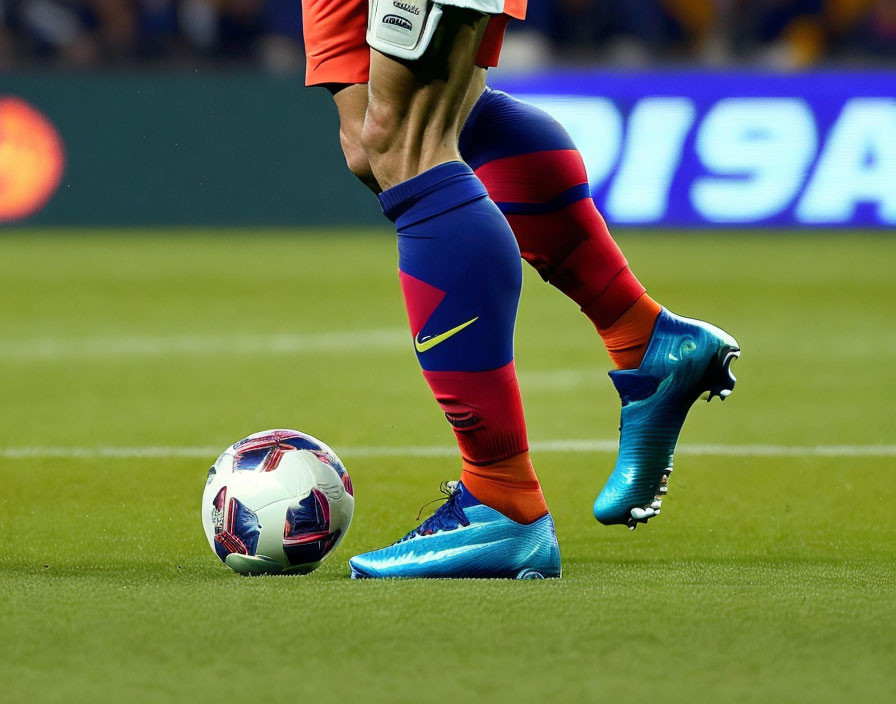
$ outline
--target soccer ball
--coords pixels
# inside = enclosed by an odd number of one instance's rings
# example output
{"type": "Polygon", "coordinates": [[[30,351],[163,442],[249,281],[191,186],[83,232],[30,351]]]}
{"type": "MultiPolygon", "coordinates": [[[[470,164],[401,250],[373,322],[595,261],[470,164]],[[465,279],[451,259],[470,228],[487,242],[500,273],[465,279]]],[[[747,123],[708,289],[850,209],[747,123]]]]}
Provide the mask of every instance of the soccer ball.
{"type": "Polygon", "coordinates": [[[202,522],[210,547],[226,565],[238,573],[247,575],[270,574],[303,574],[314,571],[337,546],[349,528],[354,508],[353,488],[350,477],[341,461],[328,446],[311,436],[294,430],[278,429],[256,433],[228,447],[209,470],[202,501],[202,522]]]}

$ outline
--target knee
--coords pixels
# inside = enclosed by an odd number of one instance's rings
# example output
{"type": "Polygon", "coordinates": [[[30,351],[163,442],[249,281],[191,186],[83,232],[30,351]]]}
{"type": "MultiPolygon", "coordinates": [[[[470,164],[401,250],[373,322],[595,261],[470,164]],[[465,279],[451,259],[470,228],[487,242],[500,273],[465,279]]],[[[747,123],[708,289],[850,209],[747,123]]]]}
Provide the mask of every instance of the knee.
{"type": "Polygon", "coordinates": [[[398,141],[401,119],[399,112],[395,107],[387,103],[371,100],[367,110],[360,137],[361,145],[368,161],[373,162],[380,161],[384,155],[389,154],[398,141]]]}
{"type": "Polygon", "coordinates": [[[457,132],[455,124],[448,120],[449,116],[443,106],[435,100],[436,96],[422,93],[405,102],[399,101],[377,100],[372,96],[368,106],[361,134],[361,143],[375,176],[384,189],[405,181],[440,163],[460,158],[457,154],[457,132]]]}
{"type": "Polygon", "coordinates": [[[360,139],[360,130],[352,130],[341,128],[339,134],[341,146],[348,169],[363,183],[368,184],[374,180],[373,174],[369,160],[360,139]]]}

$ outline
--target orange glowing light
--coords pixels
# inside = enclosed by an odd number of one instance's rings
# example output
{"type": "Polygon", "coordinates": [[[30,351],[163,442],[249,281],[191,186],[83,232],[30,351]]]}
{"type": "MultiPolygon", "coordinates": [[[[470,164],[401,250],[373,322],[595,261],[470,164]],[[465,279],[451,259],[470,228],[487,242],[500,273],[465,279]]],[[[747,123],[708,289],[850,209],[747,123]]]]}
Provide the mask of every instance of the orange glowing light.
{"type": "Polygon", "coordinates": [[[61,181],[64,169],[64,147],[58,132],[48,118],[24,101],[16,97],[0,97],[0,222],[18,220],[34,214],[46,204],[57,189],[61,181]]]}

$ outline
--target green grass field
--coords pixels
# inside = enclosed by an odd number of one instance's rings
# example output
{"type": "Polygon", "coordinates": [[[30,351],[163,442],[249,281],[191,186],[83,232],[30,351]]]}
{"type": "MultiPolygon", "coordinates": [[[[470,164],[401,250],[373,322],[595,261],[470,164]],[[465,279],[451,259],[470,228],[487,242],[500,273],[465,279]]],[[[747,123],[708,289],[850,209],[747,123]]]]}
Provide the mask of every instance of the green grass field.
{"type": "Polygon", "coordinates": [[[416,511],[459,471],[450,430],[429,395],[413,357],[397,283],[393,238],[384,233],[134,232],[97,234],[7,231],[0,236],[0,482],[0,702],[322,701],[795,702],[891,701],[896,676],[896,519],[891,506],[896,458],[892,392],[896,391],[896,239],[846,234],[663,234],[621,237],[630,261],[655,297],[676,311],[722,324],[740,340],[745,354],[735,367],[740,382],[729,402],[697,405],[688,422],[662,517],[634,532],[597,525],[590,504],[612,467],[618,408],[599,338],[574,306],[528,271],[517,332],[517,358],[537,467],[555,516],[564,560],[564,579],[544,582],[471,581],[351,582],[347,557],[392,541],[415,524],[416,511]],[[207,468],[221,449],[249,433],[271,427],[296,427],[323,438],[342,454],[355,483],[357,503],[353,527],[337,552],[317,573],[301,578],[239,578],[208,550],[198,515],[207,468]]]}

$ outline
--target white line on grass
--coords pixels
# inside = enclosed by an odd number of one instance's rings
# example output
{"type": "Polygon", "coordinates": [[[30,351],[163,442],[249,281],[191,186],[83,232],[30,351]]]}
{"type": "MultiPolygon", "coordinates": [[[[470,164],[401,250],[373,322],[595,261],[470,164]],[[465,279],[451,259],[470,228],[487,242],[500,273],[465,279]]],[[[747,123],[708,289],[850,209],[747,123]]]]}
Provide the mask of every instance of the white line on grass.
{"type": "MultiPolygon", "coordinates": [[[[214,459],[223,448],[207,446],[144,446],[140,447],[17,447],[0,449],[0,458],[9,459],[49,458],[70,459],[84,459],[199,458],[214,459]]],[[[679,454],[692,455],[749,457],[896,457],[896,445],[839,445],[793,446],[759,444],[741,445],[701,444],[681,444],[678,449],[679,454]]],[[[338,449],[340,455],[347,457],[371,458],[382,457],[449,457],[457,454],[457,448],[449,445],[440,446],[345,446],[338,449]]],[[[614,453],[617,449],[617,440],[592,440],[582,439],[533,442],[530,449],[537,452],[570,453],[614,453]]]]}
{"type": "Polygon", "coordinates": [[[113,357],[154,357],[174,355],[201,355],[292,354],[315,352],[353,353],[374,348],[399,348],[409,344],[408,332],[402,328],[384,328],[298,334],[248,334],[236,332],[229,334],[207,335],[137,336],[34,339],[30,340],[0,341],[0,359],[108,358],[113,357]]]}

